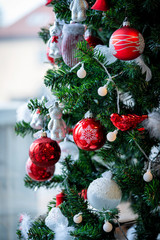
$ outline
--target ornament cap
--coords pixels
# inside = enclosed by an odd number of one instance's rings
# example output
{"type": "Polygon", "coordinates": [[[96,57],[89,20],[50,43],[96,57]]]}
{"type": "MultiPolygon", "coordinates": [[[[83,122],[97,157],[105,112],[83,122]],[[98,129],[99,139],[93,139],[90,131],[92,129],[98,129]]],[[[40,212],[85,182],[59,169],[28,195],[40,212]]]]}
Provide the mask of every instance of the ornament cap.
{"type": "Polygon", "coordinates": [[[47,133],[46,132],[42,132],[41,135],[41,137],[47,137],[47,133]]]}
{"type": "Polygon", "coordinates": [[[87,118],[93,118],[93,114],[90,110],[86,112],[84,117],[87,118]]]}
{"type": "Polygon", "coordinates": [[[127,17],[126,17],[123,22],[123,27],[127,26],[130,27],[130,22],[129,22],[127,17]]]}

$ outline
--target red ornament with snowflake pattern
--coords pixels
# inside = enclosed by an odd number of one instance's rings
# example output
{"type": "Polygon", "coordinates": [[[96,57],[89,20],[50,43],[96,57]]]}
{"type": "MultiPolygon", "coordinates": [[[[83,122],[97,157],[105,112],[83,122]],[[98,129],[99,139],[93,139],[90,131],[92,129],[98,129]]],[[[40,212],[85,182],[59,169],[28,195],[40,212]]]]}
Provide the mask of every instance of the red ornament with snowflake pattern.
{"type": "Polygon", "coordinates": [[[29,151],[29,156],[32,162],[38,166],[40,167],[44,167],[53,166],[59,159],[61,154],[61,150],[58,143],[55,141],[47,137],[46,134],[42,133],[42,137],[38,139],[35,140],[31,145],[29,151]]]}
{"type": "Polygon", "coordinates": [[[78,122],[74,128],[73,133],[73,137],[75,142],[78,147],[84,150],[88,151],[92,151],[96,150],[100,148],[105,144],[106,140],[106,133],[105,129],[100,123],[100,121],[96,120],[93,118],[85,118],[78,122]]]}
{"type": "Polygon", "coordinates": [[[27,161],[26,166],[26,171],[28,175],[32,180],[41,182],[44,181],[51,179],[51,178],[53,175],[55,171],[55,165],[47,167],[40,167],[34,164],[30,159],[30,157],[27,161]]]}

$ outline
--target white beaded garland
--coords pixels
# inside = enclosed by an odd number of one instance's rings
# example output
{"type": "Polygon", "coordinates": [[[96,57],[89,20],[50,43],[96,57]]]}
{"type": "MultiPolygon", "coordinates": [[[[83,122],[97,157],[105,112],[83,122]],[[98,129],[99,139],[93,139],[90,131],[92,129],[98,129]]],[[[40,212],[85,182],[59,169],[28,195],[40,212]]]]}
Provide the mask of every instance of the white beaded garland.
{"type": "Polygon", "coordinates": [[[77,214],[73,217],[73,221],[78,224],[82,222],[82,214],[80,213],[78,214],[77,214]]]}
{"type": "Polygon", "coordinates": [[[153,177],[153,176],[150,170],[147,170],[147,171],[143,176],[144,181],[148,182],[152,181],[153,177]]]}
{"type": "Polygon", "coordinates": [[[107,89],[104,85],[102,88],[101,86],[98,90],[98,95],[103,96],[105,96],[107,93],[107,89]]]}
{"type": "Polygon", "coordinates": [[[83,66],[77,71],[77,75],[80,79],[81,77],[81,79],[86,77],[86,72],[83,66]]]}
{"type": "Polygon", "coordinates": [[[112,142],[116,140],[117,134],[118,133],[116,129],[114,132],[109,132],[107,135],[107,140],[110,142],[112,142]]]}
{"type": "Polygon", "coordinates": [[[103,230],[106,232],[111,232],[113,228],[112,224],[110,222],[106,221],[103,226],[103,230]]]}

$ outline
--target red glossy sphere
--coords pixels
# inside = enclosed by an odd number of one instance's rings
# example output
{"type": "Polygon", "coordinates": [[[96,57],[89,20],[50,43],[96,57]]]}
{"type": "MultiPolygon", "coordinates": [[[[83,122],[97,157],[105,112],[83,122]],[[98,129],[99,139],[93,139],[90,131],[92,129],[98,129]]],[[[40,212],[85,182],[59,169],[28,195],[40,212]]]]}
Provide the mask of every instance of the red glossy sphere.
{"type": "Polygon", "coordinates": [[[46,167],[54,165],[59,160],[61,153],[61,151],[58,143],[55,141],[47,137],[42,137],[40,138],[35,140],[31,145],[29,151],[29,156],[33,163],[40,167],[46,167]]]}
{"type": "Polygon", "coordinates": [[[36,181],[45,181],[49,179],[53,176],[55,169],[55,165],[47,167],[40,167],[34,164],[30,159],[30,157],[27,161],[26,166],[26,171],[30,178],[36,181]]]}
{"type": "Polygon", "coordinates": [[[100,45],[104,45],[103,41],[99,38],[94,36],[89,35],[91,36],[85,37],[86,42],[87,41],[89,45],[89,46],[94,48],[95,47],[100,44],[100,45]]]}
{"type": "Polygon", "coordinates": [[[104,127],[100,124],[100,121],[98,121],[92,118],[85,118],[87,119],[83,119],[77,123],[73,131],[73,137],[75,142],[78,147],[84,150],[91,151],[97,150],[98,149],[102,147],[106,141],[106,135],[104,127]]]}
{"type": "Polygon", "coordinates": [[[140,32],[135,29],[128,26],[125,26],[115,31],[112,35],[109,42],[109,46],[112,53],[115,57],[121,60],[132,60],[136,58],[142,54],[145,45],[143,37],[140,32]]]}

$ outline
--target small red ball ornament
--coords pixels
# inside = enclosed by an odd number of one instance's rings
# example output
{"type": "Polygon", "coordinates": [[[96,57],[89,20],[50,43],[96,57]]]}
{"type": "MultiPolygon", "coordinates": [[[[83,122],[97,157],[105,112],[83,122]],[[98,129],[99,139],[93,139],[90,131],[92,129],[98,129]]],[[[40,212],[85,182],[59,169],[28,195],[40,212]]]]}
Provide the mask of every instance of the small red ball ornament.
{"type": "Polygon", "coordinates": [[[31,145],[29,151],[29,156],[33,163],[40,167],[44,167],[53,166],[59,160],[61,153],[60,147],[59,146],[57,142],[47,137],[46,133],[43,133],[41,138],[35,140],[31,145]]]}
{"type": "Polygon", "coordinates": [[[126,60],[126,61],[135,59],[141,55],[143,51],[145,46],[144,39],[141,33],[135,29],[130,27],[130,23],[128,21],[124,21],[123,23],[123,27],[115,31],[112,35],[109,42],[109,47],[113,55],[117,58],[121,60],[126,60]]]}
{"type": "Polygon", "coordinates": [[[95,47],[98,45],[104,45],[103,41],[99,38],[95,36],[90,35],[86,37],[85,36],[85,40],[88,42],[89,46],[94,48],[95,47]]]}
{"type": "Polygon", "coordinates": [[[109,9],[109,8],[108,4],[106,0],[97,0],[93,6],[92,5],[91,9],[102,11],[108,11],[109,9]]]}
{"type": "Polygon", "coordinates": [[[130,130],[135,128],[137,125],[149,117],[146,115],[139,116],[135,114],[122,115],[116,114],[118,113],[113,113],[111,116],[110,120],[112,121],[113,125],[119,129],[119,130],[124,131],[130,130]]]}
{"type": "Polygon", "coordinates": [[[100,121],[98,121],[93,118],[85,118],[78,122],[74,128],[73,133],[73,137],[75,142],[78,147],[84,150],[89,151],[93,151],[98,149],[102,147],[106,141],[106,135],[104,127],[100,124],[100,121]]]}
{"type": "Polygon", "coordinates": [[[55,169],[55,165],[47,167],[40,167],[34,164],[30,159],[30,157],[27,161],[26,166],[26,171],[29,177],[34,180],[37,181],[42,182],[40,181],[45,181],[49,179],[53,176],[55,169]]]}

